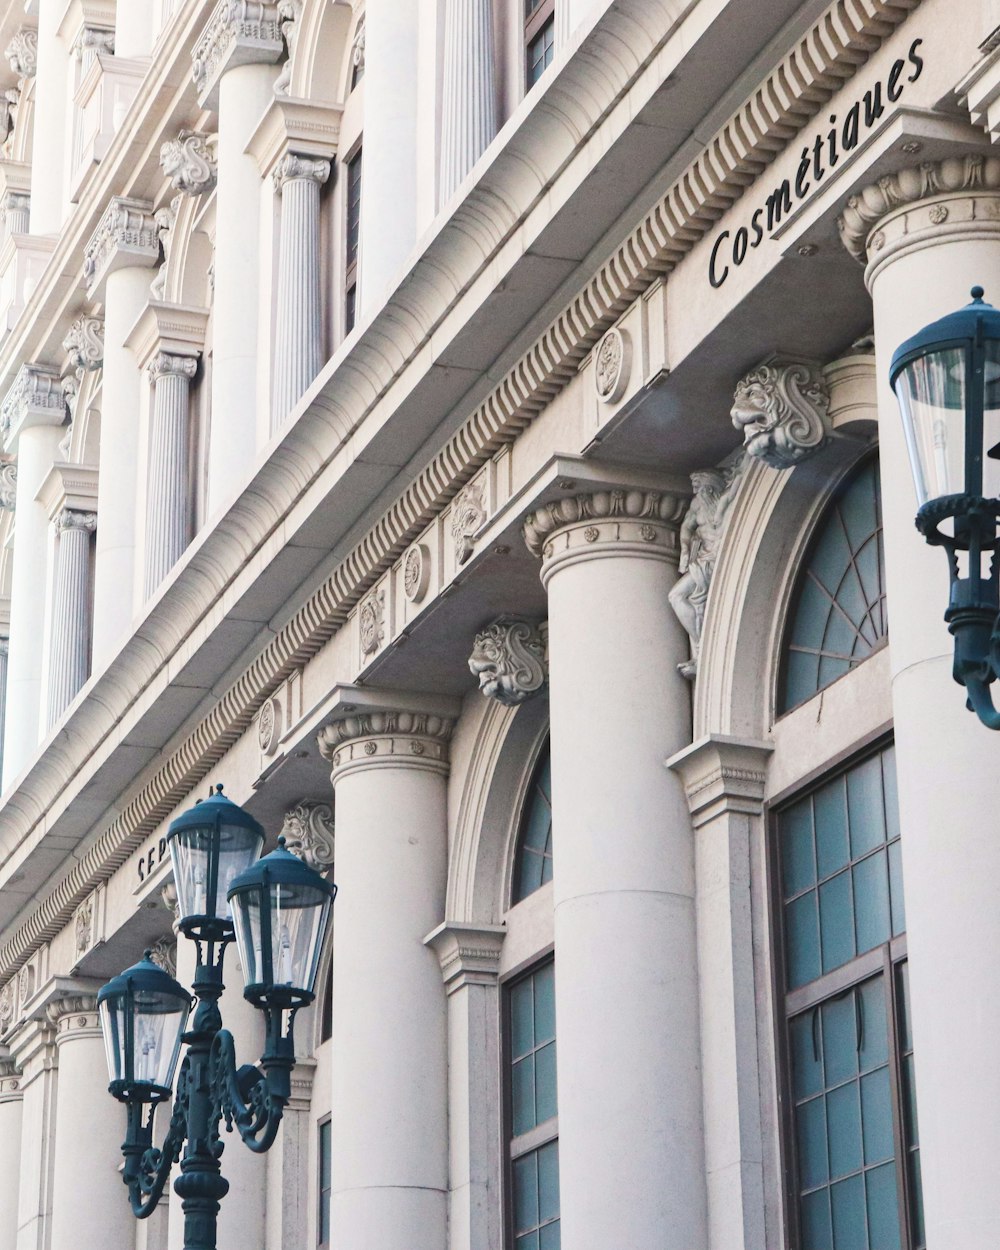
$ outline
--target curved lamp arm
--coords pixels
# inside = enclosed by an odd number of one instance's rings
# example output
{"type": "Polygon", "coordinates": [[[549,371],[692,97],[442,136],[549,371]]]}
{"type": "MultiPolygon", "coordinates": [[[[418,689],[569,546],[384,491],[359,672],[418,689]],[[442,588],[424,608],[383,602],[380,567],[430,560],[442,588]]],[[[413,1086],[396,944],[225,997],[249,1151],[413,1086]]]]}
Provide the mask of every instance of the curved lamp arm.
{"type": "Polygon", "coordinates": [[[283,1057],[267,1057],[263,1060],[264,1072],[249,1064],[237,1069],[234,1041],[231,1032],[223,1029],[214,1037],[209,1063],[209,1078],[216,1110],[230,1132],[235,1126],[245,1144],[255,1153],[265,1153],[274,1142],[290,1093],[290,1071],[295,1059],[283,1057]]]}
{"type": "Polygon", "coordinates": [[[969,706],[976,714],[982,723],[987,727],[994,730],[1000,729],[1000,712],[996,709],[987,683],[979,679],[971,677],[965,677],[964,682],[968,696],[969,706]]]}
{"type": "Polygon", "coordinates": [[[138,1220],[148,1218],[156,1208],[161,1198],[173,1166],[179,1159],[186,1136],[189,1076],[189,1065],[186,1057],[180,1071],[170,1122],[162,1146],[158,1148],[152,1145],[152,1132],[156,1103],[127,1103],[127,1137],[122,1149],[125,1160],[123,1179],[128,1188],[132,1212],[138,1220]]]}

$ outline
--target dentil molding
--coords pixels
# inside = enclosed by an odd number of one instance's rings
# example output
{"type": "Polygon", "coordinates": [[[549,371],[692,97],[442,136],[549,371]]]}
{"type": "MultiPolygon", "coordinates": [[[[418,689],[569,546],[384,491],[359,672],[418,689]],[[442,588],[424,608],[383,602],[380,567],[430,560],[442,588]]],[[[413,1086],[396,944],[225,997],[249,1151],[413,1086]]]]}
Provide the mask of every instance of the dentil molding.
{"type": "Polygon", "coordinates": [[[503,616],[475,636],[473,650],[468,662],[470,670],[478,678],[481,693],[507,706],[517,706],[541,692],[547,684],[548,671],[546,630],[541,626],[516,616],[503,616]]]}
{"type": "Polygon", "coordinates": [[[819,366],[813,362],[770,357],[742,378],[736,386],[731,414],[734,426],[743,433],[745,452],[775,469],[792,468],[821,449],[829,442],[831,430],[828,414],[830,401],[827,384],[819,366]]]}

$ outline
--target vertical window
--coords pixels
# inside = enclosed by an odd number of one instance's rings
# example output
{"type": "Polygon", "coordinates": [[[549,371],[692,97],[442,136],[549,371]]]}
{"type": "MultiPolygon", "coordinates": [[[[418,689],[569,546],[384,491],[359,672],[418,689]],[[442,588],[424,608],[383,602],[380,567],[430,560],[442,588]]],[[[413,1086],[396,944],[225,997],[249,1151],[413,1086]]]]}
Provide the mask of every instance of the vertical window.
{"type": "Polygon", "coordinates": [[[893,750],[891,746],[845,770],[779,811],[777,821],[786,994],[785,1005],[791,1125],[789,1139],[799,1250],[916,1250],[923,1245],[916,1110],[912,1090],[912,1051],[908,1026],[905,930],[893,750]]]}
{"type": "Polygon", "coordinates": [[[332,1181],[331,1176],[331,1120],[327,1119],[319,1125],[318,1158],[318,1179],[317,1183],[318,1201],[317,1242],[320,1250],[326,1250],[330,1243],[330,1201],[332,1181]]]}
{"type": "Polygon", "coordinates": [[[560,1245],[554,965],[551,960],[512,984],[507,991],[508,1037],[507,1094],[511,1136],[508,1179],[510,1236],[507,1243],[512,1250],[559,1250],[560,1245]]]}
{"type": "Polygon", "coordinates": [[[512,894],[512,904],[518,903],[551,879],[553,866],[552,849],[551,769],[549,745],[547,741],[534,771],[525,804],[517,843],[512,894]]]}
{"type": "Polygon", "coordinates": [[[357,288],[360,239],[360,227],[362,163],[362,152],[360,147],[347,163],[345,218],[346,224],[345,287],[345,332],[350,333],[355,324],[357,308],[357,288]]]}
{"type": "Polygon", "coordinates": [[[553,59],[555,35],[555,0],[524,0],[524,36],[526,88],[533,86],[553,59]]]}

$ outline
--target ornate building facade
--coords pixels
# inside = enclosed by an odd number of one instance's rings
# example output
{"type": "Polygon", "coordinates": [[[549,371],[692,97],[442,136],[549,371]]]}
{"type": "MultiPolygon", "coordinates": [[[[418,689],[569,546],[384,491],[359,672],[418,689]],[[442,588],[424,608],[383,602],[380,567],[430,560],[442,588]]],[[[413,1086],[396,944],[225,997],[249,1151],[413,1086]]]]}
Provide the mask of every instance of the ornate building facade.
{"type": "MultiPolygon", "coordinates": [[[[195,954],[178,939],[166,828],[214,782],[340,887],[317,1002],[299,1018],[292,1098],[275,1148],[260,1157],[227,1140],[220,1250],[906,1250],[993,1247],[1000,1216],[999,994],[990,951],[1000,946],[997,746],[952,685],[944,570],[911,527],[916,505],[887,363],[908,334],[966,301],[973,282],[1000,293],[1000,4],[995,0],[115,0],[10,0],[0,5],[0,116],[0,679],[4,706],[0,808],[0,1246],[5,1250],[182,1250],[179,1200],[136,1223],[119,1172],[124,1115],[109,1093],[93,995],[146,948],[189,985],[195,954]]],[[[222,1010],[243,1062],[256,1061],[264,1036],[231,959],[222,1010]]]]}

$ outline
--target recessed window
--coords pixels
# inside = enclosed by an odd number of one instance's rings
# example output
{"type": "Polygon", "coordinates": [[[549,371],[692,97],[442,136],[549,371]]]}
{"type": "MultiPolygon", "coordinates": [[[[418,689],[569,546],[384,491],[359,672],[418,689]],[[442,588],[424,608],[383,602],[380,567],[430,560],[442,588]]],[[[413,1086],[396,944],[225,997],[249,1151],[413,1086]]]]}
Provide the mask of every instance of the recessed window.
{"type": "Polygon", "coordinates": [[[824,514],[810,548],[793,597],[783,656],[784,668],[779,711],[784,712],[801,703],[862,662],[888,634],[878,461],[873,457],[850,476],[824,514]]]}
{"type": "Polygon", "coordinates": [[[512,904],[518,903],[552,879],[553,868],[552,845],[551,768],[549,745],[547,741],[536,765],[525,802],[516,850],[512,896],[512,904]]]}
{"type": "Polygon", "coordinates": [[[555,0],[524,0],[524,38],[526,87],[529,88],[536,83],[553,59],[555,36],[555,0]]]}
{"type": "Polygon", "coordinates": [[[784,953],[786,1030],[794,1207],[799,1250],[919,1250],[924,1244],[916,1109],[913,1088],[913,1050],[910,1038],[905,934],[893,747],[889,747],[846,769],[780,810],[776,818],[784,953]]]}
{"type": "Polygon", "coordinates": [[[317,1239],[319,1250],[325,1250],[330,1244],[330,1204],[332,1183],[331,1160],[331,1120],[327,1119],[319,1125],[318,1158],[318,1179],[317,1190],[319,1198],[318,1206],[317,1239]]]}
{"type": "Polygon", "coordinates": [[[509,1194],[510,1244],[517,1250],[560,1250],[560,1201],[559,1197],[554,964],[551,960],[510,985],[506,991],[508,1036],[507,1093],[510,1128],[509,1172],[509,1194]]]}
{"type": "Polygon", "coordinates": [[[345,333],[350,333],[355,324],[357,309],[358,268],[360,244],[360,219],[362,184],[362,152],[359,147],[347,163],[345,218],[345,333]]]}

